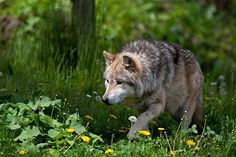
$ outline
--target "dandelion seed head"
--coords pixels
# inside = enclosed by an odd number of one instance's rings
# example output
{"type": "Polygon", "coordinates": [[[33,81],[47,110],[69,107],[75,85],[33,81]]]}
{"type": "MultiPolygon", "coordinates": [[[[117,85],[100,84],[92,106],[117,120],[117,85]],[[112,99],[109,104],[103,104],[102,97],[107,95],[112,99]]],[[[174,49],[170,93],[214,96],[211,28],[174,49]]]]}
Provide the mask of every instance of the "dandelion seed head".
{"type": "Polygon", "coordinates": [[[131,116],[127,119],[132,122],[133,122],[133,123],[137,121],[137,118],[135,116],[131,116]]]}

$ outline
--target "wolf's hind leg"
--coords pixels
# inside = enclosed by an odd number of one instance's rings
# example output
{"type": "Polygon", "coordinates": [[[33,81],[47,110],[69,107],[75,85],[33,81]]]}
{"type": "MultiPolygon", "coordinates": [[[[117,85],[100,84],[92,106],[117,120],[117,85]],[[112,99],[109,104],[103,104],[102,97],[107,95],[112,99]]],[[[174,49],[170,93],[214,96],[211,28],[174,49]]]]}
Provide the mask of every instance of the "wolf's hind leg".
{"type": "Polygon", "coordinates": [[[198,117],[198,113],[200,108],[199,107],[200,103],[199,105],[198,103],[201,98],[202,97],[198,97],[201,95],[202,81],[202,75],[200,73],[196,72],[189,78],[188,82],[189,90],[189,94],[187,98],[185,99],[187,99],[186,103],[184,107],[183,120],[182,125],[182,129],[187,129],[191,123],[194,117],[196,121],[198,117]]]}
{"type": "Polygon", "coordinates": [[[203,130],[203,115],[202,100],[202,95],[200,94],[197,99],[197,102],[195,111],[192,118],[192,124],[196,124],[197,126],[198,134],[201,134],[203,130]]]}
{"type": "Polygon", "coordinates": [[[164,105],[160,103],[156,104],[154,104],[150,105],[148,109],[144,112],[139,115],[136,122],[135,122],[133,126],[129,132],[127,136],[129,140],[130,139],[133,139],[135,135],[136,132],[140,130],[144,129],[148,126],[148,122],[154,118],[159,116],[162,111],[163,113],[164,107],[164,105]]]}

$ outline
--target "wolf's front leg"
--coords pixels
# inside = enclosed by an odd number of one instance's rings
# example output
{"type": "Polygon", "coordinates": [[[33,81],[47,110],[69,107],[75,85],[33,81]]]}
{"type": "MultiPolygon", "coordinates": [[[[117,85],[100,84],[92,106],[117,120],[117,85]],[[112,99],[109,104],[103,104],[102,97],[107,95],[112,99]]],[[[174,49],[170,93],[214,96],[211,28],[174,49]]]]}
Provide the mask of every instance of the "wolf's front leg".
{"type": "Polygon", "coordinates": [[[147,110],[139,115],[136,122],[135,122],[133,126],[129,132],[127,136],[129,140],[130,139],[133,139],[135,137],[135,133],[140,130],[145,129],[148,124],[148,122],[154,118],[159,116],[164,110],[164,104],[160,103],[156,103],[158,104],[153,104],[149,106],[147,110]]]}

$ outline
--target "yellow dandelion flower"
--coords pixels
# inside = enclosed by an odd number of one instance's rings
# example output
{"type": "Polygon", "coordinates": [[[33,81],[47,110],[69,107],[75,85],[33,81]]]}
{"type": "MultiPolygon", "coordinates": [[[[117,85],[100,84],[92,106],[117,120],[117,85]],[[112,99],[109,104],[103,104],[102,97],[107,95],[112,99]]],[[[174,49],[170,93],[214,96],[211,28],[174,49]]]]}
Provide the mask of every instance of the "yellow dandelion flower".
{"type": "Polygon", "coordinates": [[[22,149],[18,151],[18,154],[23,156],[24,155],[28,152],[27,151],[22,149]]]}
{"type": "Polygon", "coordinates": [[[110,114],[110,117],[114,119],[116,119],[118,118],[114,115],[110,114]]]}
{"type": "Polygon", "coordinates": [[[164,128],[158,128],[159,131],[164,131],[166,129],[164,128]]]}
{"type": "Polygon", "coordinates": [[[194,146],[196,143],[192,140],[191,139],[187,141],[186,143],[190,148],[190,146],[194,146]]]}
{"type": "Polygon", "coordinates": [[[85,115],[84,118],[85,118],[92,121],[94,120],[92,116],[88,115],[85,115]]]}
{"type": "Polygon", "coordinates": [[[176,152],[175,154],[175,151],[171,150],[170,153],[171,156],[175,156],[176,152]]]}
{"type": "Polygon", "coordinates": [[[107,149],[105,152],[105,154],[111,154],[115,151],[111,149],[107,149]]]}
{"type": "Polygon", "coordinates": [[[145,136],[149,136],[150,134],[150,132],[145,130],[141,130],[137,132],[140,132],[138,133],[145,136]]]}
{"type": "Polygon", "coordinates": [[[65,130],[69,133],[73,133],[75,130],[72,128],[68,128],[65,130]]]}
{"type": "Polygon", "coordinates": [[[81,136],[80,139],[81,137],[82,141],[88,143],[90,140],[91,139],[87,136],[81,136]]]}

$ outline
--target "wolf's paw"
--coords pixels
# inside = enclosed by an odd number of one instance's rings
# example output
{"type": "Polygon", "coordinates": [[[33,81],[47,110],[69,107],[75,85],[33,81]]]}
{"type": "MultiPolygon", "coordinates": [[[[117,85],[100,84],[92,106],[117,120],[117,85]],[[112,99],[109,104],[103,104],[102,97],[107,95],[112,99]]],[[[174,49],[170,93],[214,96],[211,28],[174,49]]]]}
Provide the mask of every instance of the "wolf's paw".
{"type": "Polygon", "coordinates": [[[130,141],[131,140],[135,138],[135,134],[134,133],[130,133],[130,131],[127,135],[127,137],[130,141]]]}

